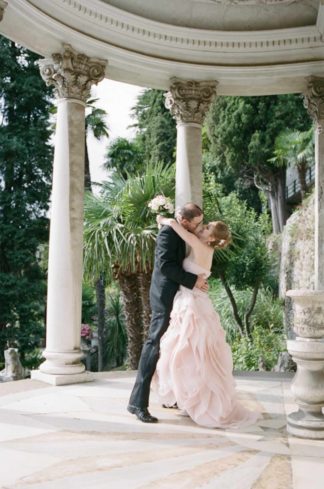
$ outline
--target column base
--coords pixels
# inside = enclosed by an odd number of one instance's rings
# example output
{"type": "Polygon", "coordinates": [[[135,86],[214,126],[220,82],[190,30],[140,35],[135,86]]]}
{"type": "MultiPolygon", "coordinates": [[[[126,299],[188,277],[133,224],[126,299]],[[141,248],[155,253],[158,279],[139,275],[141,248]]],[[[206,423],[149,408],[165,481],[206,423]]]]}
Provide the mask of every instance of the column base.
{"type": "Polygon", "coordinates": [[[81,373],[75,374],[51,374],[42,372],[39,370],[32,370],[31,373],[31,379],[41,381],[56,386],[81,383],[88,382],[95,379],[91,373],[86,371],[81,373]]]}
{"type": "Polygon", "coordinates": [[[80,361],[84,356],[83,352],[79,349],[74,349],[76,350],[58,352],[46,350],[42,353],[46,360],[40,365],[39,369],[42,373],[46,374],[55,375],[67,375],[65,376],[81,374],[85,371],[85,365],[80,361]]]}
{"type": "Polygon", "coordinates": [[[308,439],[315,439],[320,440],[324,439],[324,417],[322,413],[308,413],[304,411],[300,410],[288,415],[287,420],[288,420],[287,429],[288,433],[297,437],[308,439]]]}

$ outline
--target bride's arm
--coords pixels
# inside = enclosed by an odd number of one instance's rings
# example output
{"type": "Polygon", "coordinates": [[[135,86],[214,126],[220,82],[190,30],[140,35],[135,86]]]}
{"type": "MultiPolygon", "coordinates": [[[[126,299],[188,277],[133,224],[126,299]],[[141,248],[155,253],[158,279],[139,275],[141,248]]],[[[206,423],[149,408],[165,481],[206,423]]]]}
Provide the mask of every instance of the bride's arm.
{"type": "Polygon", "coordinates": [[[183,228],[175,219],[171,218],[167,218],[163,216],[159,215],[158,214],[157,219],[158,224],[163,225],[167,225],[173,228],[174,231],[188,244],[192,247],[198,246],[196,245],[201,243],[200,242],[199,238],[192,233],[183,228]]]}

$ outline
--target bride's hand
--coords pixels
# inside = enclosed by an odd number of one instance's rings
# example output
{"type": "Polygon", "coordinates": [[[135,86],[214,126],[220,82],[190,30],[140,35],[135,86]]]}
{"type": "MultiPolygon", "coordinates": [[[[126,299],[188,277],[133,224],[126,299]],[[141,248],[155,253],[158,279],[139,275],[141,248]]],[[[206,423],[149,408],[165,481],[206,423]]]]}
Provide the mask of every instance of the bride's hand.
{"type": "Polygon", "coordinates": [[[197,280],[195,286],[196,287],[205,292],[207,292],[209,287],[208,284],[208,283],[204,275],[202,274],[201,274],[197,276],[197,280]]]}

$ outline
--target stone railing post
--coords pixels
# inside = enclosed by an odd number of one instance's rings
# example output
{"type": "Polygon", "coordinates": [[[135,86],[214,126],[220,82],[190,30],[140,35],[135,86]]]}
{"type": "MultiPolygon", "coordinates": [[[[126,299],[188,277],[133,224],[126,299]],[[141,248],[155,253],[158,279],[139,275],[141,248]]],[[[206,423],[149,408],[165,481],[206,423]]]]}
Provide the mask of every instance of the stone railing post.
{"type": "Polygon", "coordinates": [[[80,348],[83,244],[84,155],[85,125],[85,108],[92,84],[97,83],[104,78],[106,62],[90,58],[83,54],[76,52],[70,45],[64,45],[64,52],[53,54],[51,59],[44,59],[39,62],[41,76],[49,86],[54,84],[58,103],[56,128],[52,192],[48,274],[47,321],[46,348],[43,354],[46,360],[41,365],[39,371],[34,371],[32,377],[54,384],[63,384],[81,382],[90,379],[85,373],[85,368],[81,360],[83,355],[80,348]]]}
{"type": "Polygon", "coordinates": [[[166,105],[177,122],[176,172],[176,208],[190,201],[202,206],[202,124],[211,102],[216,94],[217,81],[189,81],[172,78],[169,91],[166,95],[166,105]]]}
{"type": "Polygon", "coordinates": [[[303,438],[324,439],[324,418],[323,414],[324,402],[324,193],[324,78],[316,77],[309,77],[304,99],[305,105],[316,124],[315,137],[315,256],[314,264],[315,268],[315,290],[291,290],[286,293],[292,298],[294,306],[294,328],[297,338],[293,340],[288,340],[287,344],[288,350],[297,364],[297,372],[292,385],[292,390],[299,408],[297,412],[291,413],[288,417],[288,431],[292,434],[303,438]]]}

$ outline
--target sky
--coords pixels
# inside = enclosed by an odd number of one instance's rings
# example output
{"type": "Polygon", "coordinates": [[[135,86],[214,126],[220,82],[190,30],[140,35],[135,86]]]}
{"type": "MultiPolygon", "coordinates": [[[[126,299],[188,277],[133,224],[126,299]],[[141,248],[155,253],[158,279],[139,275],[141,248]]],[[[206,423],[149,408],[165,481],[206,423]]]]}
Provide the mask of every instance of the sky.
{"type": "Polygon", "coordinates": [[[102,168],[107,147],[112,141],[118,137],[123,137],[131,139],[135,136],[135,130],[127,127],[135,122],[130,117],[131,108],[135,105],[137,97],[143,90],[143,87],[136,86],[105,79],[92,89],[91,96],[99,99],[96,105],[101,108],[105,109],[108,114],[107,120],[109,131],[109,138],[99,142],[92,136],[88,136],[88,142],[91,177],[92,181],[99,182],[107,177],[107,173],[102,168]]]}

